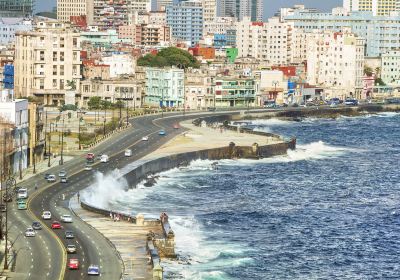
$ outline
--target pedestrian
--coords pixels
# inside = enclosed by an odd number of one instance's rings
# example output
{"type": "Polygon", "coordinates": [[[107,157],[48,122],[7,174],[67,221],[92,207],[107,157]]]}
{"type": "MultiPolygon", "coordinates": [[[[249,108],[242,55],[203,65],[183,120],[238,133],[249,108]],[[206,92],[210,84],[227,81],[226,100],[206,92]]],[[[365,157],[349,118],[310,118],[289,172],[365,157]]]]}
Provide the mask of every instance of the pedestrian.
{"type": "Polygon", "coordinates": [[[109,216],[110,214],[110,219],[113,220],[113,215],[111,211],[110,213],[109,216]]]}
{"type": "Polygon", "coordinates": [[[79,203],[80,201],[80,194],[78,190],[77,197],[79,203]]]}
{"type": "Polygon", "coordinates": [[[65,200],[65,194],[62,194],[62,200],[65,200]]]}

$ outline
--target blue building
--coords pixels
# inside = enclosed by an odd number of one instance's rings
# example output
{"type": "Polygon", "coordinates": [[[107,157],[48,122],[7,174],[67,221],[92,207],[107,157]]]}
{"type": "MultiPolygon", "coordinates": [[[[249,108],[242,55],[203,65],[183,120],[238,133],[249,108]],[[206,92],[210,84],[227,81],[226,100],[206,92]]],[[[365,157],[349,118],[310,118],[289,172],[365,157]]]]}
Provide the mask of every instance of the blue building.
{"type": "Polygon", "coordinates": [[[4,89],[14,89],[14,65],[8,64],[7,63],[4,67],[3,74],[4,75],[3,79],[3,83],[4,89]]]}
{"type": "Polygon", "coordinates": [[[400,16],[373,16],[372,12],[353,12],[349,13],[342,8],[334,8],[331,13],[319,13],[311,12],[308,10],[297,10],[291,15],[284,17],[285,21],[293,23],[294,27],[305,31],[306,32],[312,32],[316,30],[325,30],[342,31],[347,28],[351,28],[351,31],[362,38],[366,39],[366,56],[372,57],[376,57],[392,49],[400,49],[400,16]]]}
{"type": "Polygon", "coordinates": [[[220,48],[224,48],[227,44],[226,43],[226,34],[214,34],[214,47],[220,49],[220,48]]]}
{"type": "Polygon", "coordinates": [[[192,46],[196,45],[199,42],[203,35],[203,13],[202,2],[193,0],[194,1],[187,1],[175,3],[166,7],[166,17],[167,25],[171,28],[172,36],[177,39],[184,41],[189,45],[192,46]]]}

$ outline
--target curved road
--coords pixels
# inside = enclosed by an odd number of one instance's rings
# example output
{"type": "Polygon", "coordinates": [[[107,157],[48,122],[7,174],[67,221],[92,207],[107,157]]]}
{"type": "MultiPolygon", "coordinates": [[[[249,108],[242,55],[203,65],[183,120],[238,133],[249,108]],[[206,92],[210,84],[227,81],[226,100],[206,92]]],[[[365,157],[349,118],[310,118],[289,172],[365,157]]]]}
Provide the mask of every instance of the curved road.
{"type": "Polygon", "coordinates": [[[16,210],[15,202],[8,203],[9,211],[10,236],[14,244],[14,248],[17,254],[16,263],[16,273],[12,273],[13,279],[38,279],[42,280],[71,279],[87,279],[87,269],[90,264],[98,264],[101,269],[100,279],[120,279],[122,274],[122,264],[114,247],[99,233],[71,213],[68,204],[69,199],[79,191],[89,186],[93,181],[95,170],[105,173],[116,168],[121,168],[127,164],[140,158],[156,149],[184,130],[182,129],[173,129],[173,124],[184,119],[189,119],[195,116],[213,114],[215,113],[197,113],[184,116],[169,114],[161,119],[159,115],[145,116],[131,120],[133,127],[119,133],[102,143],[92,150],[96,154],[107,154],[111,158],[107,164],[96,162],[93,167],[93,171],[84,171],[85,160],[84,155],[67,162],[62,166],[55,166],[46,172],[58,175],[59,170],[66,170],[69,183],[63,184],[57,182],[52,184],[48,183],[41,174],[23,182],[19,186],[27,187],[30,195],[28,210],[16,210]],[[72,214],[74,223],[62,224],[63,228],[58,230],[50,230],[52,220],[60,220],[60,216],[64,214],[72,214]],[[36,237],[25,238],[23,234],[26,228],[35,220],[41,221],[44,229],[37,231],[36,237]],[[80,269],[75,271],[66,269],[67,260],[72,257],[80,259],[80,269]],[[75,244],[78,248],[76,254],[67,255],[65,249],[66,244],[75,244]],[[39,218],[44,210],[51,211],[53,218],[49,221],[44,221],[39,218]],[[75,239],[65,239],[65,230],[73,230],[75,239]],[[124,157],[125,148],[131,148],[133,152],[133,157],[124,157]],[[167,136],[159,136],[158,132],[161,127],[167,132],[167,136]],[[149,136],[149,141],[141,141],[142,136],[149,136]],[[34,185],[38,185],[38,191],[34,190],[34,185]]]}

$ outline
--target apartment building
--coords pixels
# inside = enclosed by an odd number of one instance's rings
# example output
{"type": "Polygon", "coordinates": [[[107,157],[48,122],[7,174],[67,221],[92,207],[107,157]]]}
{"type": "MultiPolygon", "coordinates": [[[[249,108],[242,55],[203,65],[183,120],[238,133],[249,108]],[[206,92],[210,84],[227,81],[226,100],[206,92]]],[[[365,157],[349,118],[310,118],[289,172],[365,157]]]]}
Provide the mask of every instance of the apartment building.
{"type": "Polygon", "coordinates": [[[309,39],[307,43],[307,83],[314,85],[327,87],[326,92],[332,97],[337,97],[344,98],[357,93],[362,87],[362,80],[364,68],[364,49],[365,39],[347,31],[343,32],[323,31],[318,34],[314,37],[309,39]]]}
{"type": "Polygon", "coordinates": [[[171,40],[171,31],[170,27],[150,24],[135,25],[135,39],[134,41],[136,46],[164,46],[169,44],[171,40]]]}
{"type": "Polygon", "coordinates": [[[186,1],[167,6],[166,11],[167,17],[167,24],[171,29],[172,37],[177,40],[182,41],[192,46],[198,43],[202,39],[203,35],[203,9],[201,0],[193,0],[189,1],[186,1]]]}
{"type": "Polygon", "coordinates": [[[27,17],[32,16],[33,11],[34,7],[34,0],[1,0],[0,3],[0,18],[7,17],[27,17]]]}
{"type": "Polygon", "coordinates": [[[400,84],[400,51],[399,49],[397,50],[391,50],[382,55],[381,60],[381,79],[388,85],[395,86],[399,86],[400,84]]]}
{"type": "Polygon", "coordinates": [[[167,6],[173,4],[173,0],[154,0],[155,2],[156,11],[165,11],[167,6]]]}
{"type": "Polygon", "coordinates": [[[80,34],[73,31],[68,24],[54,21],[38,22],[36,30],[16,33],[15,70],[15,95],[18,97],[25,97],[36,96],[44,105],[50,105],[59,106],[64,103],[67,90],[67,81],[74,81],[78,89],[81,77],[80,68],[81,64],[80,55],[81,48],[80,43],[80,34]]]}
{"type": "Polygon", "coordinates": [[[215,106],[218,107],[255,106],[256,102],[256,97],[259,91],[259,83],[255,79],[251,78],[222,77],[216,77],[213,86],[213,91],[215,95],[215,106]]]}
{"type": "Polygon", "coordinates": [[[22,18],[10,18],[0,17],[0,45],[6,45],[14,42],[15,38],[15,33],[18,31],[27,31],[32,30],[33,26],[31,20],[26,20],[22,18]]]}
{"type": "Polygon", "coordinates": [[[57,19],[62,22],[70,22],[72,16],[76,17],[79,16],[86,16],[87,24],[92,24],[94,17],[94,0],[57,0],[57,19]]]}
{"type": "Polygon", "coordinates": [[[400,17],[396,16],[373,16],[372,12],[355,12],[349,13],[343,8],[334,8],[331,13],[316,13],[305,10],[297,10],[291,15],[285,16],[285,21],[292,24],[294,28],[303,30],[310,33],[314,31],[327,30],[339,32],[350,27],[352,32],[356,35],[366,39],[366,55],[370,57],[376,57],[390,50],[400,48],[400,17]]]}
{"type": "Polygon", "coordinates": [[[343,0],[343,7],[347,9],[345,10],[352,11],[370,11],[372,12],[374,16],[384,16],[392,14],[394,12],[398,12],[398,8],[399,2],[398,0],[343,0]]]}
{"type": "Polygon", "coordinates": [[[184,83],[185,77],[184,70],[175,68],[155,68],[147,67],[146,70],[146,93],[144,101],[145,105],[153,107],[179,107],[183,106],[185,87],[184,83]]]}
{"type": "Polygon", "coordinates": [[[261,58],[261,44],[264,25],[262,22],[253,22],[247,17],[241,21],[237,22],[235,27],[236,31],[236,46],[238,50],[238,57],[244,57],[261,58]]]}

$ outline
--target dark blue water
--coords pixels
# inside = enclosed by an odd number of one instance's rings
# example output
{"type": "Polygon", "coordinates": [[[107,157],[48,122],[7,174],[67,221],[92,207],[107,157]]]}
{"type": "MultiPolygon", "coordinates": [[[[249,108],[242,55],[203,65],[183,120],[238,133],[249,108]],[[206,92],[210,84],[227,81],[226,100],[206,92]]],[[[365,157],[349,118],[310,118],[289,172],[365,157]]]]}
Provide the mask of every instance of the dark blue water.
{"type": "Polygon", "coordinates": [[[194,162],[189,169],[166,171],[158,185],[152,188],[134,190],[118,202],[122,209],[154,216],[163,211],[169,213],[175,233],[180,261],[165,264],[167,278],[176,279],[400,279],[400,185],[399,181],[400,139],[400,114],[383,114],[359,118],[341,118],[337,120],[317,119],[298,123],[273,120],[257,121],[258,129],[271,131],[287,136],[295,135],[298,139],[298,149],[285,156],[257,161],[244,160],[220,161],[219,170],[209,170],[210,161],[194,162]]]}

